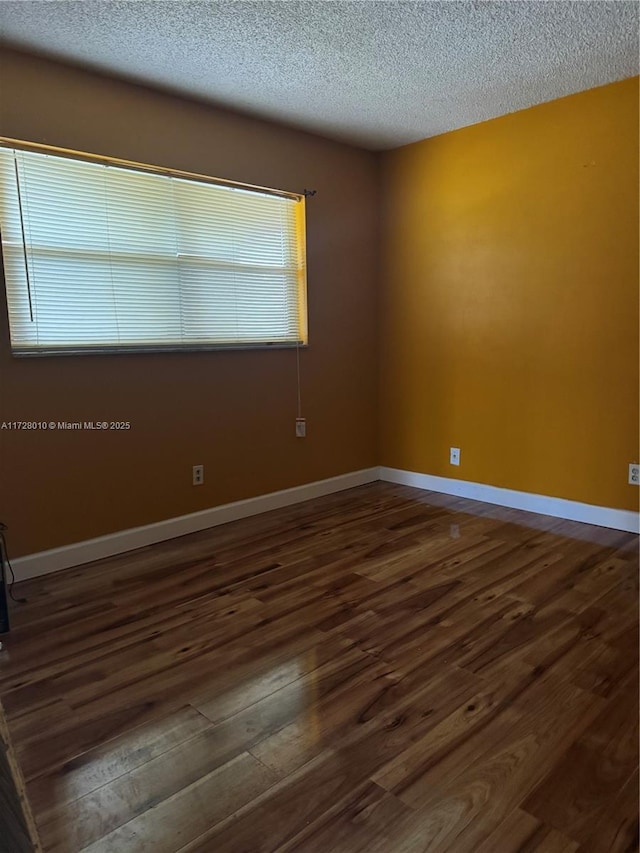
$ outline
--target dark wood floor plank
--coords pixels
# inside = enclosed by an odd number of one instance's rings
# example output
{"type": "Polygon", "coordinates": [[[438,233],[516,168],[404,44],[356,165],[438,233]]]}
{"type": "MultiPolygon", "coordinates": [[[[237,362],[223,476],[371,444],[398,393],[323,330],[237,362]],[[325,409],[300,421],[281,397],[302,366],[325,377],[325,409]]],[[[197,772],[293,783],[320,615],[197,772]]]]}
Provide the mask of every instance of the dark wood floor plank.
{"type": "Polygon", "coordinates": [[[123,735],[85,752],[53,771],[39,776],[32,781],[29,787],[29,795],[33,808],[45,819],[68,804],[76,801],[171,750],[211,727],[212,722],[189,705],[148,725],[128,731],[123,735]]]}
{"type": "Polygon", "coordinates": [[[638,806],[640,790],[638,768],[637,768],[624,787],[610,804],[606,812],[597,823],[587,841],[578,848],[578,853],[599,853],[604,850],[608,853],[637,853],[640,845],[638,806]]]}
{"type": "Polygon", "coordinates": [[[264,699],[296,681],[313,678],[318,669],[333,661],[344,662],[349,659],[366,658],[363,654],[354,649],[351,643],[341,638],[333,638],[329,637],[319,644],[265,668],[264,671],[243,679],[233,672],[218,680],[213,688],[196,694],[191,699],[192,705],[206,711],[207,718],[214,723],[222,722],[250,706],[264,699]]]}
{"type": "Polygon", "coordinates": [[[515,809],[486,839],[477,849],[475,853],[537,853],[575,853],[578,847],[577,843],[572,841],[555,830],[546,826],[521,809],[515,809]]]}
{"type": "Polygon", "coordinates": [[[602,817],[632,776],[638,765],[638,674],[635,668],[620,685],[607,705],[589,727],[574,741],[544,779],[531,793],[523,803],[523,808],[531,814],[583,843],[589,841],[602,817]]]}
{"type": "MultiPolygon", "coordinates": [[[[414,813],[392,795],[370,782],[366,781],[353,789],[350,796],[334,808],[312,821],[297,835],[275,848],[280,853],[321,853],[344,851],[351,853],[388,853],[396,848],[392,847],[391,833],[397,826],[414,817],[414,813]]],[[[215,849],[217,828],[213,828],[181,849],[177,853],[210,853],[215,849]]]]}
{"type": "Polygon", "coordinates": [[[243,754],[211,773],[204,776],[172,797],[152,806],[134,819],[106,835],[86,848],[87,853],[121,853],[128,850],[138,853],[172,853],[203,833],[207,827],[236,812],[244,803],[255,798],[270,787],[273,782],[272,774],[248,754],[243,754]]]}
{"type": "MultiPolygon", "coordinates": [[[[314,819],[325,820],[327,811],[334,815],[350,801],[355,788],[366,783],[372,773],[428,730],[459,701],[461,691],[468,691],[468,676],[460,673],[457,690],[451,685],[444,691],[442,682],[418,693],[412,692],[385,708],[385,702],[366,703],[357,717],[364,721],[346,736],[338,748],[329,747],[285,778],[270,791],[221,824],[210,836],[211,848],[221,852],[250,849],[257,851],[274,850],[283,845],[302,842],[314,819]]],[[[385,700],[387,693],[379,698],[385,700]]]]}
{"type": "MultiPolygon", "coordinates": [[[[310,688],[307,679],[301,677],[217,724],[203,728],[192,736],[65,807],[57,809],[54,817],[41,823],[41,832],[49,849],[56,850],[70,846],[80,849],[133,820],[153,806],[173,796],[243,753],[257,742],[278,731],[297,715],[301,706],[308,704],[307,693],[310,688]]],[[[383,676],[382,666],[356,650],[321,665],[314,673],[315,702],[320,703],[324,696],[339,691],[351,702],[359,691],[364,693],[364,701],[377,693],[376,677],[383,676]]],[[[217,704],[213,701],[197,706],[204,719],[210,706],[214,708],[214,716],[218,716],[217,704]]]]}
{"type": "MultiPolygon", "coordinates": [[[[128,730],[173,712],[184,703],[185,697],[194,696],[206,689],[212,689],[220,673],[229,667],[236,667],[240,678],[245,666],[252,671],[260,662],[253,660],[255,653],[250,647],[239,646],[226,656],[215,650],[181,663],[179,654],[170,658],[171,666],[166,670],[156,670],[152,676],[128,682],[117,691],[107,694],[102,687],[101,679],[96,681],[96,697],[55,720],[48,731],[41,730],[17,748],[26,778],[31,779],[128,730]]],[[[287,626],[287,631],[271,637],[262,662],[278,655],[290,656],[316,645],[324,639],[320,634],[287,626]]]]}
{"type": "Polygon", "coordinates": [[[392,790],[402,801],[428,814],[433,840],[433,849],[458,853],[474,853],[490,834],[496,830],[548,769],[564,746],[601,706],[601,701],[551,680],[545,680],[526,692],[484,729],[480,741],[471,738],[459,747],[450,750],[441,760],[419,776],[414,774],[408,786],[405,780],[392,790]],[[565,712],[562,720],[549,716],[548,711],[556,701],[562,702],[565,712]],[[538,724],[532,728],[534,718],[538,724]]]}
{"type": "Polygon", "coordinates": [[[312,706],[301,711],[293,722],[275,734],[261,740],[250,749],[251,753],[280,776],[285,777],[336,744],[347,745],[375,729],[375,721],[383,715],[394,725],[402,723],[402,710],[392,718],[388,715],[396,708],[405,708],[413,701],[420,703],[430,698],[429,708],[424,712],[429,727],[434,726],[463,695],[473,688],[474,682],[465,672],[448,670],[427,680],[418,677],[404,676],[395,680],[385,664],[379,664],[380,674],[362,684],[359,690],[347,685],[345,690],[317,699],[312,706]]]}
{"type": "Polygon", "coordinates": [[[322,819],[315,821],[299,836],[279,848],[279,853],[293,852],[300,853],[315,853],[344,850],[350,853],[370,853],[376,849],[393,850],[393,835],[398,825],[403,825],[408,818],[413,816],[410,810],[395,797],[371,782],[366,782],[354,790],[353,794],[341,808],[325,814],[322,819]]]}

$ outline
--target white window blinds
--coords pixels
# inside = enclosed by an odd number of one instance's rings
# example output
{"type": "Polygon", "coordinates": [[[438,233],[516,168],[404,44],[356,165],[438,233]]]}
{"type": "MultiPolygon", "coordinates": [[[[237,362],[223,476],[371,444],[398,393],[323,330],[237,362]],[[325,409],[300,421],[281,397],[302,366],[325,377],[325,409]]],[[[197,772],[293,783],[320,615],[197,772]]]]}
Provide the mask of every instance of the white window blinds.
{"type": "Polygon", "coordinates": [[[12,349],[17,355],[133,349],[236,347],[304,343],[306,339],[306,284],[303,197],[274,194],[60,156],[0,147],[0,221],[12,349]]]}

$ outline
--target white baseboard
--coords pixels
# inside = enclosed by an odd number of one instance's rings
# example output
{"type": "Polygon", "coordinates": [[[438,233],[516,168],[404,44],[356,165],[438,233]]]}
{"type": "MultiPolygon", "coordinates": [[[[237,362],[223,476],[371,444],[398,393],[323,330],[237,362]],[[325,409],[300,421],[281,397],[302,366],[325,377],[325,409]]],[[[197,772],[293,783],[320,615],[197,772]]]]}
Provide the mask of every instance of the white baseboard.
{"type": "Polygon", "coordinates": [[[524,492],[467,481],[385,467],[379,468],[381,480],[415,487],[510,508],[518,509],[549,516],[635,533],[640,533],[640,516],[637,512],[593,505],[570,500],[524,492]]]}
{"type": "Polygon", "coordinates": [[[17,582],[58,571],[212,527],[369,483],[379,480],[379,468],[373,467],[231,503],[96,538],[14,559],[12,563],[17,582]]]}
{"type": "Polygon", "coordinates": [[[384,467],[374,467],[231,503],[178,517],[14,559],[12,563],[17,581],[44,575],[115,555],[180,536],[380,480],[396,483],[544,515],[635,533],[640,533],[640,519],[638,513],[523,492],[466,481],[384,467]]]}

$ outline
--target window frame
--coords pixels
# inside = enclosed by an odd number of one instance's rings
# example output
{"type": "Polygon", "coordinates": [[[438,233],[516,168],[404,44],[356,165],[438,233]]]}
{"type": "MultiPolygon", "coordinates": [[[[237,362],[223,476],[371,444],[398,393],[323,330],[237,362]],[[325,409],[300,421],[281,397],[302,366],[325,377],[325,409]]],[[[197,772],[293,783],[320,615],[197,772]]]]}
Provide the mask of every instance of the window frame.
{"type": "Polygon", "coordinates": [[[0,266],[4,284],[6,317],[10,340],[11,354],[17,358],[38,358],[55,356],[100,355],[151,353],[163,353],[297,349],[307,348],[309,344],[308,317],[306,230],[306,196],[313,194],[306,191],[299,193],[235,181],[183,170],[132,161],[124,159],[0,136],[0,147],[41,154],[46,154],[78,161],[111,166],[135,172],[176,178],[219,187],[240,190],[292,200],[302,205],[301,213],[296,217],[296,242],[302,254],[302,274],[298,284],[298,317],[299,339],[287,341],[210,342],[156,343],[66,345],[53,345],[39,349],[16,349],[11,341],[9,296],[6,280],[2,236],[0,232],[0,266]]]}

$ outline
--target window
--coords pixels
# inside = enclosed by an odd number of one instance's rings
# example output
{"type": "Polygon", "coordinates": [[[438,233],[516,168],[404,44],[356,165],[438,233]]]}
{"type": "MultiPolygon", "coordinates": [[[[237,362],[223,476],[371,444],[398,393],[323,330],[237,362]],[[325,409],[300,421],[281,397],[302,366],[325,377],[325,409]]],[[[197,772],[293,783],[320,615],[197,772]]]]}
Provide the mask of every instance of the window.
{"type": "Polygon", "coordinates": [[[243,186],[114,161],[86,159],[11,147],[8,141],[0,147],[0,220],[12,350],[17,355],[143,350],[294,345],[306,342],[306,277],[304,233],[305,196],[243,186]]]}

